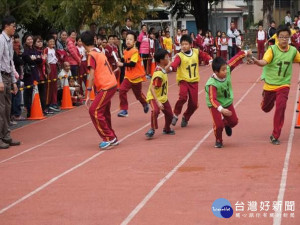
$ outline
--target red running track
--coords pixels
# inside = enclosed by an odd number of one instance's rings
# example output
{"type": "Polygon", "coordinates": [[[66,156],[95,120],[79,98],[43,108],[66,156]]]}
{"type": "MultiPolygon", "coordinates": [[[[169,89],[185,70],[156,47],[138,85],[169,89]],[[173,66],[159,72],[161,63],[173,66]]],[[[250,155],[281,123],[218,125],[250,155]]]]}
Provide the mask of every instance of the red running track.
{"type": "MultiPolygon", "coordinates": [[[[299,189],[299,162],[300,130],[294,130],[296,100],[298,95],[299,65],[294,64],[293,80],[286,112],[286,119],[281,138],[281,146],[272,146],[268,139],[272,130],[273,111],[267,114],[260,110],[261,93],[263,83],[259,81],[261,69],[253,65],[242,64],[233,73],[234,102],[240,123],[233,130],[233,136],[224,140],[225,149],[213,149],[214,141],[211,116],[205,104],[204,84],[213,71],[208,67],[200,67],[201,80],[199,86],[199,108],[191,119],[188,128],[175,127],[176,136],[162,136],[163,118],[159,119],[159,128],[153,140],[146,140],[144,134],[149,129],[150,114],[145,114],[130,92],[129,99],[130,105],[128,118],[118,118],[116,114],[118,110],[118,96],[114,97],[112,105],[113,117],[113,126],[121,142],[119,146],[107,151],[99,151],[97,144],[101,141],[90,121],[87,111],[83,106],[13,131],[12,135],[23,142],[22,146],[0,151],[0,175],[1,179],[0,194],[0,225],[71,224],[97,225],[108,224],[214,224],[299,224],[299,216],[296,211],[300,196],[299,189]],[[293,219],[289,211],[288,217],[276,218],[271,217],[249,218],[247,207],[247,201],[279,201],[296,201],[296,208],[293,219]],[[244,214],[248,214],[247,218],[236,218],[236,211],[231,219],[223,219],[215,217],[211,210],[212,203],[219,198],[225,198],[230,201],[234,210],[237,201],[246,203],[244,214]]],[[[178,96],[178,88],[175,82],[175,74],[170,74],[169,102],[174,106],[178,96]]],[[[142,88],[146,92],[148,83],[142,88]]]]}

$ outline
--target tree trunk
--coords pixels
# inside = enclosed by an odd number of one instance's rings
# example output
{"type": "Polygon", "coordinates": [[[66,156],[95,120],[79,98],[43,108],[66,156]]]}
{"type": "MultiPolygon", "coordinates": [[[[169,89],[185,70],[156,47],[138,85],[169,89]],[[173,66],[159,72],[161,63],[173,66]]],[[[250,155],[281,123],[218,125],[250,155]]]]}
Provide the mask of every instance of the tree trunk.
{"type": "Polygon", "coordinates": [[[191,0],[191,14],[195,17],[196,25],[198,30],[201,29],[205,32],[208,28],[208,0],[200,0],[202,1],[196,0],[191,0]]]}
{"type": "Polygon", "coordinates": [[[273,13],[274,4],[274,0],[263,0],[263,27],[266,29],[270,24],[273,19],[272,15],[273,13]]]}

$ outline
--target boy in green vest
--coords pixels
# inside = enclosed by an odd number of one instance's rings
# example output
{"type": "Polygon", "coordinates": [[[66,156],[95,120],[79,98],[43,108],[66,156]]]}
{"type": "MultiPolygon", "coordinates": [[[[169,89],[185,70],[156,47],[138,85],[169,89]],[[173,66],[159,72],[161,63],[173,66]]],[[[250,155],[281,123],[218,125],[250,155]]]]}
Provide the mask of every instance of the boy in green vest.
{"type": "Polygon", "coordinates": [[[278,38],[278,44],[273,45],[269,47],[264,56],[262,60],[258,60],[254,57],[252,58],[255,64],[264,67],[262,74],[262,79],[265,83],[263,87],[263,99],[261,105],[262,110],[265,112],[270,112],[276,103],[276,106],[273,123],[273,131],[270,137],[270,142],[275,145],[279,145],[280,143],[279,139],[284,122],[284,118],[286,106],[286,104],[288,97],[292,75],[292,62],[300,62],[300,55],[296,48],[288,44],[291,33],[290,29],[286,25],[282,25],[278,27],[276,34],[278,38]]]}
{"type": "Polygon", "coordinates": [[[158,64],[152,77],[147,94],[147,102],[150,103],[152,109],[151,116],[151,129],[145,134],[147,138],[151,139],[154,135],[155,131],[158,127],[157,119],[160,112],[161,111],[165,114],[165,126],[163,130],[163,134],[174,135],[175,131],[172,129],[170,127],[172,121],[173,115],[172,109],[168,100],[168,76],[165,68],[169,63],[169,54],[167,50],[163,49],[159,49],[155,52],[154,59],[158,64]]]}
{"type": "Polygon", "coordinates": [[[251,50],[247,51],[241,51],[230,60],[227,65],[225,60],[221,57],[217,57],[213,60],[212,64],[213,74],[208,80],[205,87],[206,95],[206,102],[209,109],[213,118],[213,126],[216,139],[215,148],[222,148],[223,144],[222,133],[225,126],[226,135],[231,137],[232,133],[232,128],[238,124],[238,120],[233,104],[233,93],[231,79],[231,71],[237,66],[241,63],[243,58],[252,54],[251,50]]]}

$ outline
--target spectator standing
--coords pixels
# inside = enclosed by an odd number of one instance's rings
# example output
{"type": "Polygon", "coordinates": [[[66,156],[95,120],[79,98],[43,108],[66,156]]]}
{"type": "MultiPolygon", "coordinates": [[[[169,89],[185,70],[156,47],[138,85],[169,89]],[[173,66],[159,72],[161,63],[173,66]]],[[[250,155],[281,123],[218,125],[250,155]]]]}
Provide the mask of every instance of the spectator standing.
{"type": "Polygon", "coordinates": [[[236,23],[232,22],[230,24],[230,28],[227,30],[228,42],[229,60],[230,59],[234,56],[235,56],[237,50],[236,43],[236,38],[239,34],[238,30],[236,29],[235,24],[236,23]]]}

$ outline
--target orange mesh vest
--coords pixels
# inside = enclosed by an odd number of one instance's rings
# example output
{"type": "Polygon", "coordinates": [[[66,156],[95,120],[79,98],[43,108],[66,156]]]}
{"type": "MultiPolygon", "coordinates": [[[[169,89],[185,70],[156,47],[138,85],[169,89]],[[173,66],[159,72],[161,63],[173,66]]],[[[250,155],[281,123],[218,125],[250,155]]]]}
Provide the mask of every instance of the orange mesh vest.
{"type": "Polygon", "coordinates": [[[88,53],[88,57],[93,57],[96,63],[96,68],[94,74],[94,84],[96,88],[96,91],[105,90],[107,90],[117,85],[117,82],[114,74],[110,66],[104,53],[98,52],[93,50],[88,53]]]}
{"type": "MultiPolygon", "coordinates": [[[[143,66],[141,62],[141,58],[140,58],[139,54],[138,55],[138,61],[137,61],[135,66],[133,67],[126,67],[125,69],[125,73],[126,77],[127,77],[131,80],[133,80],[137,78],[145,76],[145,71],[143,66]]],[[[131,58],[136,52],[137,54],[138,52],[138,49],[134,48],[131,48],[129,51],[127,50],[124,51],[124,59],[125,63],[129,63],[131,60],[131,58]]]]}

